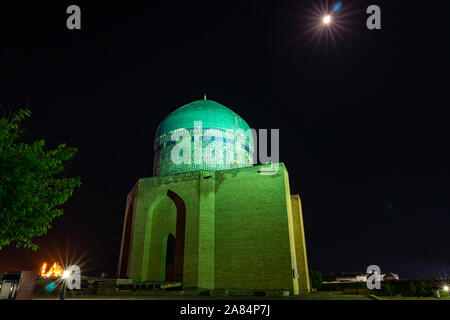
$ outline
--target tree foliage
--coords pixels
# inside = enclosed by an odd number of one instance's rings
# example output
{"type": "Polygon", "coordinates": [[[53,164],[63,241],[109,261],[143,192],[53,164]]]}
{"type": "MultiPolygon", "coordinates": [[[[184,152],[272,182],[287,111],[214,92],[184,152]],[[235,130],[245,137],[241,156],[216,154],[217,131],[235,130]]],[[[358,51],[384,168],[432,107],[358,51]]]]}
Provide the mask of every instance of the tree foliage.
{"type": "Polygon", "coordinates": [[[322,286],[322,278],[321,274],[317,271],[313,270],[309,270],[309,275],[311,286],[314,290],[315,289],[319,290],[322,286]]]}
{"type": "Polygon", "coordinates": [[[53,150],[45,150],[45,140],[28,143],[21,141],[25,131],[20,127],[21,121],[31,115],[30,110],[19,110],[11,119],[5,118],[0,118],[0,249],[14,242],[17,247],[23,247],[35,250],[37,246],[32,241],[33,237],[44,235],[51,226],[52,221],[63,214],[62,206],[72,195],[75,188],[81,185],[79,178],[72,178],[64,177],[64,170],[67,163],[76,155],[77,149],[68,147],[64,144],[60,144],[53,150]]]}
{"type": "Polygon", "coordinates": [[[385,281],[383,288],[386,295],[393,296],[395,292],[395,284],[391,281],[385,281]]]}

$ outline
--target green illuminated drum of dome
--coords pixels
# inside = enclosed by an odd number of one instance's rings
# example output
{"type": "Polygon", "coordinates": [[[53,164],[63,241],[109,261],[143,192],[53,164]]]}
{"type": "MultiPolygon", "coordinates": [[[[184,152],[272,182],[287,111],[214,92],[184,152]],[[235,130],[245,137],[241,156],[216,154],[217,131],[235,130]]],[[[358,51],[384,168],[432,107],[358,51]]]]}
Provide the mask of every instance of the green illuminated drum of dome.
{"type": "Polygon", "coordinates": [[[154,143],[154,163],[153,172],[155,176],[202,170],[209,171],[216,171],[234,168],[247,167],[253,165],[253,137],[247,123],[238,115],[228,108],[214,101],[206,99],[195,101],[183,106],[169,114],[159,125],[156,131],[154,143]]]}

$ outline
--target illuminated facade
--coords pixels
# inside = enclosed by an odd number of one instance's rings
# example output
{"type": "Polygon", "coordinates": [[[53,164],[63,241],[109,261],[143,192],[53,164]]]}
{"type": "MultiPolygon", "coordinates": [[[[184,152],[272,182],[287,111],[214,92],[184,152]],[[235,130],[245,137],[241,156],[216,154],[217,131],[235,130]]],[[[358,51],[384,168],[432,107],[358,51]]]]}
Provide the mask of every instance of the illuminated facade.
{"type": "Polygon", "coordinates": [[[252,166],[253,137],[243,132],[249,129],[247,123],[231,110],[213,101],[204,99],[189,104],[178,109],[165,118],[158,127],[155,139],[154,176],[139,180],[128,195],[126,209],[118,274],[119,278],[127,278],[143,281],[181,281],[184,289],[208,290],[289,291],[296,294],[310,290],[302,212],[299,195],[290,195],[288,171],[281,162],[276,173],[269,175],[260,174],[270,165],[252,166]],[[200,163],[195,163],[195,153],[191,150],[189,163],[174,164],[172,154],[178,155],[177,143],[171,142],[173,133],[184,129],[191,135],[187,140],[192,148],[203,153],[221,153],[227,164],[214,162],[219,158],[205,159],[200,163]],[[202,129],[195,132],[197,125],[201,120],[202,129]],[[213,145],[214,140],[222,143],[213,145]]]}

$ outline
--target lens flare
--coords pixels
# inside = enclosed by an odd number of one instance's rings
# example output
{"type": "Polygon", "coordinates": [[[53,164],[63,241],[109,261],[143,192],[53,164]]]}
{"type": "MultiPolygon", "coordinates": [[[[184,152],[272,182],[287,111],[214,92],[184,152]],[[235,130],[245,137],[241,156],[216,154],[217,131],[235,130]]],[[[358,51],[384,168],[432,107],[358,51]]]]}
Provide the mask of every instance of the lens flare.
{"type": "Polygon", "coordinates": [[[341,1],[339,1],[335,3],[333,7],[333,10],[336,12],[340,10],[341,8],[342,10],[343,4],[341,1]]]}
{"type": "Polygon", "coordinates": [[[45,289],[47,292],[51,292],[56,288],[56,284],[53,282],[52,282],[46,286],[45,289]]]}
{"type": "Polygon", "coordinates": [[[360,6],[355,0],[351,1],[347,1],[345,7],[341,1],[329,0],[312,0],[299,5],[295,15],[298,24],[295,27],[295,38],[299,40],[306,45],[307,50],[313,53],[327,51],[331,49],[338,53],[343,46],[351,47],[351,38],[360,36],[355,32],[360,26],[359,13],[360,15],[360,6]]]}
{"type": "Polygon", "coordinates": [[[66,270],[65,270],[62,275],[62,278],[65,279],[69,277],[71,272],[66,270]]]}

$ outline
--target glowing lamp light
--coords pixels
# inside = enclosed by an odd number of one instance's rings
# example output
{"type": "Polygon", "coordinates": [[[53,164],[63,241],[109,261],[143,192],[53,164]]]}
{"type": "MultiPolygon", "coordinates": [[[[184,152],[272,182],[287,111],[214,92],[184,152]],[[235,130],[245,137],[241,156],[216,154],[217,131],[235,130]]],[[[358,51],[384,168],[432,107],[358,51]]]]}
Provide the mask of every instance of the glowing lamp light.
{"type": "Polygon", "coordinates": [[[445,285],[443,288],[443,289],[445,292],[449,292],[450,289],[449,286],[445,285]]]}
{"type": "Polygon", "coordinates": [[[69,270],[65,270],[62,275],[62,278],[66,279],[67,278],[70,276],[71,272],[69,270]]]}
{"type": "Polygon", "coordinates": [[[323,22],[325,25],[329,25],[331,22],[331,16],[329,15],[327,15],[323,17],[323,22]]]}

